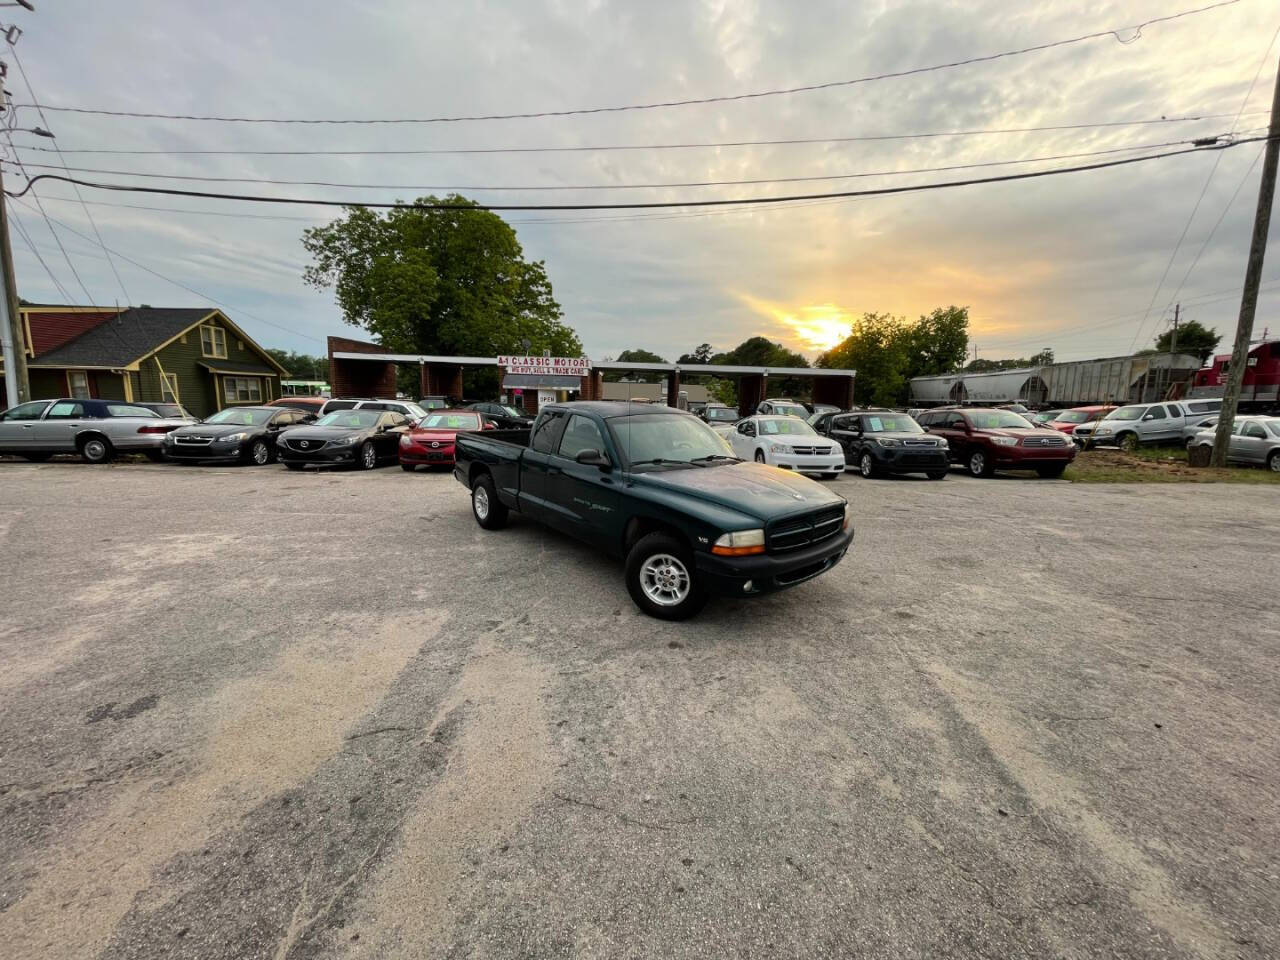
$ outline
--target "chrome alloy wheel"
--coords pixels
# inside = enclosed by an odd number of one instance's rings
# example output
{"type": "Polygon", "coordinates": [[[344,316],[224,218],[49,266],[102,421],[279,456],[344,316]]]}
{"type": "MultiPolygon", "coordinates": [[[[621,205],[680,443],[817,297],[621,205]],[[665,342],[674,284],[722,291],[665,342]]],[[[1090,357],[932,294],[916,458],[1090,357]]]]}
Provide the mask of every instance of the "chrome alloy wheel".
{"type": "Polygon", "coordinates": [[[483,485],[477,485],[473,491],[473,506],[477,517],[482,521],[487,519],[490,511],[490,505],[487,491],[483,485]]]}
{"type": "Polygon", "coordinates": [[[661,606],[675,606],[684,601],[689,595],[691,588],[691,578],[685,565],[677,558],[669,554],[661,553],[650,556],[643,565],[640,571],[640,581],[643,592],[651,601],[661,606]]]}

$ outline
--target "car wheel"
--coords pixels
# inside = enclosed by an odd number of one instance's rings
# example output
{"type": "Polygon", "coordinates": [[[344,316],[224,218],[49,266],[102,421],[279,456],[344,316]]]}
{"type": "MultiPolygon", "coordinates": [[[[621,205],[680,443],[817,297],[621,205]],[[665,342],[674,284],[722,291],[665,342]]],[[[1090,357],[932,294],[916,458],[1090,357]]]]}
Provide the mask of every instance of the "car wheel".
{"type": "Polygon", "coordinates": [[[949,471],[945,470],[941,470],[939,471],[931,471],[927,473],[928,479],[933,481],[944,480],[947,478],[949,471]]]}
{"type": "Polygon", "coordinates": [[[1046,479],[1058,478],[1062,476],[1066,468],[1066,464],[1057,464],[1059,465],[1046,466],[1035,468],[1039,477],[1046,479]]]}
{"type": "Polygon", "coordinates": [[[656,618],[675,621],[686,619],[696,614],[706,602],[707,595],[698,583],[693,559],[685,545],[674,536],[656,531],[643,537],[631,549],[626,560],[625,577],[628,590],[635,604],[645,613],[656,618]]]}
{"type": "Polygon", "coordinates": [[[766,463],[766,458],[764,452],[758,449],[755,452],[754,458],[755,462],[762,463],[766,463]]]}
{"type": "Polygon", "coordinates": [[[1273,472],[1280,473],[1280,451],[1274,451],[1268,456],[1267,463],[1268,468],[1273,472]]]}
{"type": "Polygon", "coordinates": [[[253,442],[248,452],[248,459],[250,463],[260,466],[265,465],[270,461],[271,452],[268,444],[263,440],[260,439],[253,442]]]}
{"type": "Polygon", "coordinates": [[[358,452],[357,464],[360,469],[369,470],[374,469],[377,465],[377,452],[374,444],[370,441],[365,441],[358,452]]]}
{"type": "Polygon", "coordinates": [[[473,514],[478,524],[486,530],[495,530],[505,526],[508,518],[508,508],[498,500],[492,477],[486,473],[477,478],[472,488],[472,502],[473,514]]]}
{"type": "Polygon", "coordinates": [[[284,464],[288,470],[295,471],[303,470],[304,464],[293,462],[285,462],[284,464]]]}
{"type": "Polygon", "coordinates": [[[92,464],[100,464],[110,461],[114,455],[114,450],[110,442],[104,437],[92,436],[81,441],[79,445],[79,451],[83,461],[92,464]]]}
{"type": "Polygon", "coordinates": [[[1117,442],[1119,449],[1127,453],[1132,453],[1138,448],[1138,439],[1137,435],[1131,432],[1126,432],[1119,435],[1117,442]]]}
{"type": "Polygon", "coordinates": [[[970,474],[975,477],[988,477],[995,471],[985,452],[981,450],[974,450],[970,454],[967,460],[967,468],[970,474]]]}
{"type": "Polygon", "coordinates": [[[880,472],[879,468],[874,458],[869,452],[864,450],[859,457],[859,472],[863,478],[871,479],[877,477],[880,472]]]}
{"type": "Polygon", "coordinates": [[[401,467],[403,471],[411,473],[415,471],[416,465],[407,463],[401,463],[401,467]]]}

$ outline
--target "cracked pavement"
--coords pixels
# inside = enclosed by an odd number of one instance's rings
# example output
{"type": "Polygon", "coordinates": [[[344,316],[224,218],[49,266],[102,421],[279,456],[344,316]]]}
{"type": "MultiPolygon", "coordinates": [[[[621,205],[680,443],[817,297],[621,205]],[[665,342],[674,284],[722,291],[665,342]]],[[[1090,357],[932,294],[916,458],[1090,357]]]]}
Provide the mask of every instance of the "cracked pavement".
{"type": "Polygon", "coordinates": [[[712,601],[696,621],[672,626],[640,615],[621,586],[621,564],[525,521],[491,534],[473,524],[465,491],[446,474],[288,473],[281,469],[0,463],[0,532],[8,584],[0,603],[0,937],[6,958],[761,957],[1271,957],[1280,954],[1280,834],[1277,827],[1280,490],[1249,486],[1084,486],[1012,478],[833,482],[853,502],[858,537],[844,564],[814,582],[760,601],[712,601]]]}

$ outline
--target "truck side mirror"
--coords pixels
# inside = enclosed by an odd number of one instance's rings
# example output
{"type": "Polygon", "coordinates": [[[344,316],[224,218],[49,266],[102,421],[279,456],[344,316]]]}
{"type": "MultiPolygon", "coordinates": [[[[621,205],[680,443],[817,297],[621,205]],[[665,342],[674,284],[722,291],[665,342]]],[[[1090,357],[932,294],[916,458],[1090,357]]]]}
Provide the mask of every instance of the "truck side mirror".
{"type": "Polygon", "coordinates": [[[612,464],[608,457],[598,450],[589,448],[579,451],[575,458],[576,463],[587,465],[594,465],[599,467],[603,470],[607,470],[612,468],[612,464]]]}

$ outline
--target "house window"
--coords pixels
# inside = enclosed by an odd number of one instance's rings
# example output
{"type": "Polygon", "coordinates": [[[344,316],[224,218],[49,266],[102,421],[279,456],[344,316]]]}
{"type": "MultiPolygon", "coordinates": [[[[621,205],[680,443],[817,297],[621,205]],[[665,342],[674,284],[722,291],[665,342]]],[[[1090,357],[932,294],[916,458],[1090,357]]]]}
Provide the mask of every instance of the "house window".
{"type": "Polygon", "coordinates": [[[67,372],[67,379],[70,397],[82,399],[90,397],[90,392],[87,371],[71,370],[67,372]]]}
{"type": "Polygon", "coordinates": [[[208,325],[200,326],[202,355],[206,357],[221,359],[227,359],[226,337],[225,331],[219,327],[208,325]]]}
{"type": "Polygon", "coordinates": [[[178,379],[177,374],[169,373],[165,373],[162,378],[162,402],[180,403],[180,399],[178,389],[178,379]]]}
{"type": "Polygon", "coordinates": [[[224,377],[224,390],[227,403],[254,402],[259,402],[261,398],[260,378],[224,377]]]}
{"type": "Polygon", "coordinates": [[[185,333],[180,336],[180,341],[183,345],[188,343],[188,337],[185,333]]]}
{"type": "Polygon", "coordinates": [[[245,347],[243,340],[237,340],[237,349],[240,351],[244,351],[245,347]]]}

